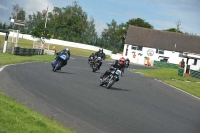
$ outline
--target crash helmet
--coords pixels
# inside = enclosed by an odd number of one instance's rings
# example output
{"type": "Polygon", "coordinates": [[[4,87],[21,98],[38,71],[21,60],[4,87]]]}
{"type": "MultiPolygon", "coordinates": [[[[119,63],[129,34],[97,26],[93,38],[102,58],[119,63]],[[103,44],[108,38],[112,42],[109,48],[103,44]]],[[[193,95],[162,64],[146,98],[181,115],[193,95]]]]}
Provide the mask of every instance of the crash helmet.
{"type": "Polygon", "coordinates": [[[121,66],[124,65],[125,59],[126,58],[122,57],[119,59],[119,63],[121,66]]]}
{"type": "Polygon", "coordinates": [[[99,50],[100,53],[103,53],[103,49],[101,47],[99,50]]]}
{"type": "Polygon", "coordinates": [[[68,48],[64,49],[69,52],[70,52],[70,49],[68,48]]]}

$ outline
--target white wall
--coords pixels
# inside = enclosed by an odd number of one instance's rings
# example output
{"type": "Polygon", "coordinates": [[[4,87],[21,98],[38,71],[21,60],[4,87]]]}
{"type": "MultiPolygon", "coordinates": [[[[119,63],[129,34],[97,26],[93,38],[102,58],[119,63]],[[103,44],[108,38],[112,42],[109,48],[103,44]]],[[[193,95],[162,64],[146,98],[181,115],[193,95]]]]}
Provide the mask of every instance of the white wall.
{"type": "MultiPolygon", "coordinates": [[[[46,43],[59,45],[72,47],[84,49],[88,50],[97,51],[98,51],[100,47],[98,47],[90,45],[78,43],[66,41],[55,39],[45,39],[45,41],[46,43]]],[[[105,49],[103,49],[103,50],[106,55],[110,55],[112,59],[118,59],[122,56],[119,54],[112,54],[112,51],[105,49]]],[[[38,38],[33,38],[31,35],[23,34],[20,33],[19,36],[19,38],[27,39],[28,40],[33,40],[33,41],[38,38]]],[[[13,32],[11,32],[10,31],[9,36],[15,36],[16,38],[17,34],[13,34],[13,32]]],[[[0,31],[0,35],[5,35],[5,33],[1,33],[0,31]]]]}
{"type": "MultiPolygon", "coordinates": [[[[180,52],[169,51],[165,50],[163,54],[156,53],[156,49],[154,48],[143,47],[142,51],[134,50],[132,49],[132,45],[125,44],[124,46],[123,55],[124,56],[129,58],[131,62],[143,65],[145,65],[145,57],[149,57],[150,59],[151,64],[153,64],[154,59],[156,61],[161,61],[159,60],[163,58],[159,56],[169,57],[168,59],[168,63],[179,64],[179,63],[183,58],[186,63],[187,61],[187,59],[185,58],[179,57],[180,52]],[[153,55],[151,56],[150,57],[147,53],[147,51],[151,49],[153,51],[153,55]],[[125,56],[127,47],[128,45],[128,49],[127,56],[126,55],[125,56]],[[134,53],[136,54],[135,58],[133,58],[134,53]]],[[[188,64],[189,66],[190,64],[190,68],[194,70],[200,70],[200,60],[197,61],[197,65],[193,65],[194,61],[194,59],[189,59],[188,64]]],[[[188,54],[188,56],[197,57],[195,58],[200,58],[200,56],[196,55],[188,54]]]]}

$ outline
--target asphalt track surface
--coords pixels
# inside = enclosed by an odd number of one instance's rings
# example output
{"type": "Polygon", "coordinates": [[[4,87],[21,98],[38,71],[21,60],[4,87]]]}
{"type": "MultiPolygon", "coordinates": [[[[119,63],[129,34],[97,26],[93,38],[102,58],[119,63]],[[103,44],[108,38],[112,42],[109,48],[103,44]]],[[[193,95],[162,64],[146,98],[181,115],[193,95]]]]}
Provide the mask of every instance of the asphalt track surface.
{"type": "MultiPolygon", "coordinates": [[[[47,63],[29,63],[6,66],[0,73],[0,89],[7,95],[36,111],[61,123],[65,126],[70,127],[80,133],[200,133],[200,100],[179,90],[169,86],[152,78],[148,78],[136,73],[132,73],[126,69],[124,77],[120,77],[120,81],[114,84],[112,88],[108,89],[104,87],[99,86],[99,77],[109,68],[111,61],[105,60],[100,70],[94,73],[87,63],[87,57],[71,56],[75,59],[69,61],[67,66],[66,66],[59,72],[53,72],[49,62],[47,63]]],[[[131,64],[130,68],[139,69],[137,68],[148,69],[149,67],[135,65],[131,64]]]]}

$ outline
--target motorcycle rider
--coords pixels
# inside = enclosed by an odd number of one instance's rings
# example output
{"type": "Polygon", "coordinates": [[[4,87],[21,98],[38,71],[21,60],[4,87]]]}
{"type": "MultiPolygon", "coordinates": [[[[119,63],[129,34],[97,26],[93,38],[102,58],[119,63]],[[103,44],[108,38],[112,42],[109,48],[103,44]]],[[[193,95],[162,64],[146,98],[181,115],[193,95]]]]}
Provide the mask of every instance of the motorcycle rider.
{"type": "MultiPolygon", "coordinates": [[[[106,56],[105,53],[104,53],[102,48],[100,48],[99,51],[98,50],[95,54],[96,57],[101,57],[101,59],[105,60],[106,56]]],[[[100,61],[99,64],[98,68],[99,70],[102,64],[102,61],[100,61]]]]}
{"type": "MultiPolygon", "coordinates": [[[[115,70],[116,69],[122,70],[121,71],[121,75],[123,78],[124,70],[128,65],[129,67],[129,63],[127,64],[126,65],[126,61],[129,61],[123,57],[122,56],[119,60],[115,60],[111,65],[109,69],[110,70],[107,70],[101,77],[100,75],[100,80],[101,80],[105,77],[111,73],[111,71],[115,70]]],[[[115,81],[119,81],[119,77],[118,79],[115,81]]]]}
{"type": "Polygon", "coordinates": [[[129,66],[130,61],[129,58],[126,58],[125,61],[125,67],[128,68],[129,66]]]}
{"type": "MultiPolygon", "coordinates": [[[[68,47],[65,49],[64,49],[57,53],[55,54],[58,55],[63,54],[68,55],[68,59],[64,61],[63,62],[61,67],[65,67],[63,66],[67,65],[67,61],[69,60],[71,55],[70,50],[68,47]]],[[[56,62],[57,58],[56,56],[54,63],[53,61],[52,66],[55,66],[53,64],[56,62]]],[[[61,71],[61,68],[60,69],[61,71]]]]}
{"type": "Polygon", "coordinates": [[[91,59],[92,56],[94,61],[95,57],[95,54],[93,52],[88,58],[88,65],[90,63],[91,59]]]}

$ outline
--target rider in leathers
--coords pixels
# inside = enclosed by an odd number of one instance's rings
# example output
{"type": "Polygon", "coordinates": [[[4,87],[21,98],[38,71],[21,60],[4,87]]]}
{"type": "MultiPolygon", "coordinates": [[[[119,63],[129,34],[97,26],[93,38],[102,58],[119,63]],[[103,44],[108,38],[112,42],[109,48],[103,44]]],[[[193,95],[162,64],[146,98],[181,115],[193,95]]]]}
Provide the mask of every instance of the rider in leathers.
{"type": "MultiPolygon", "coordinates": [[[[122,56],[119,60],[115,60],[115,63],[114,61],[112,65],[111,63],[111,68],[110,66],[109,70],[107,70],[101,77],[100,76],[101,80],[106,76],[110,74],[112,70],[113,71],[114,69],[118,69],[121,70],[121,75],[123,78],[124,70],[126,67],[127,69],[127,65],[129,66],[129,64],[128,64],[127,64],[124,62],[128,60],[123,57],[122,56]]],[[[119,77],[118,79],[115,81],[119,81],[119,77]]]]}
{"type": "MultiPolygon", "coordinates": [[[[101,57],[101,59],[105,60],[106,56],[104,52],[103,53],[103,49],[98,49],[100,50],[96,52],[95,55],[97,57],[101,57]]],[[[101,65],[102,65],[102,61],[100,62],[99,63],[98,69],[100,69],[101,65]]]]}
{"type": "Polygon", "coordinates": [[[95,57],[95,54],[93,52],[88,58],[88,63],[90,63],[91,59],[92,56],[94,61],[95,57]]]}
{"type": "MultiPolygon", "coordinates": [[[[65,53],[63,54],[68,55],[68,59],[64,61],[63,60],[62,66],[61,68],[60,67],[60,71],[63,66],[64,67],[66,64],[67,66],[67,62],[70,58],[71,53],[70,55],[70,50],[71,49],[67,48],[65,49],[64,49],[61,51],[57,53],[56,54],[56,55],[60,55],[61,53],[65,53]]],[[[56,61],[57,56],[55,59],[56,61]]],[[[53,66],[53,63],[52,64],[53,66]]]]}

